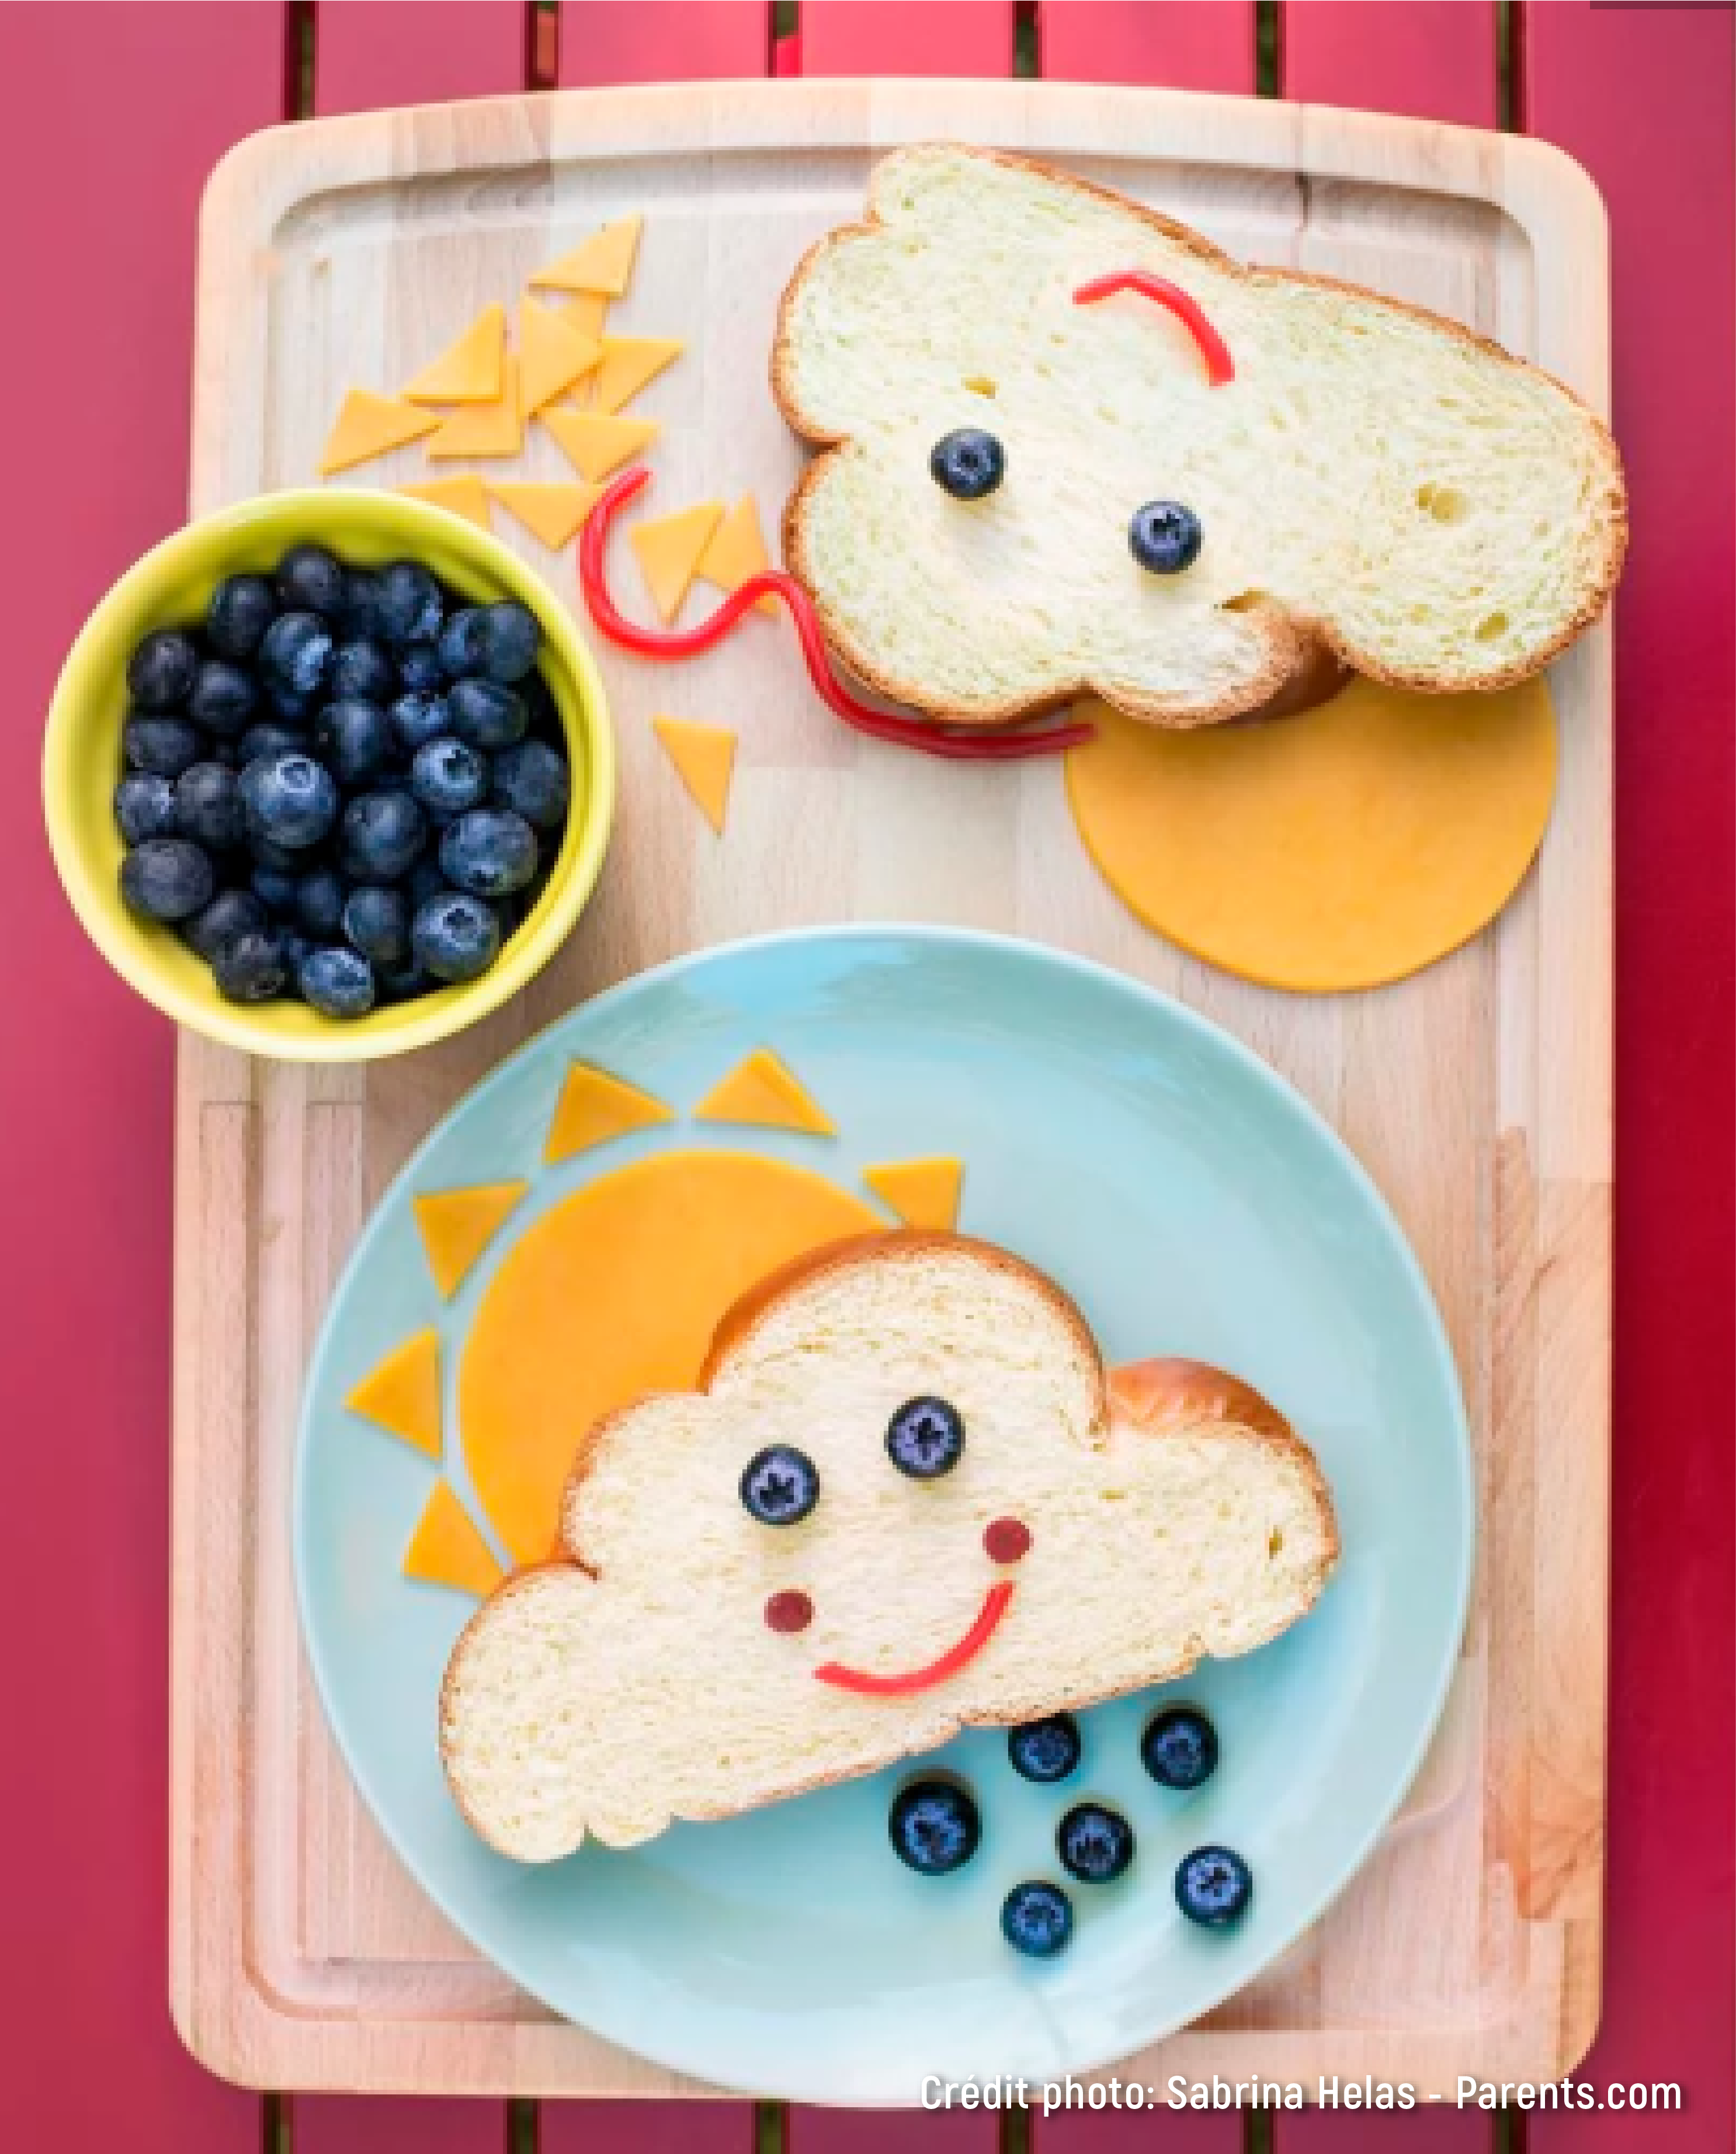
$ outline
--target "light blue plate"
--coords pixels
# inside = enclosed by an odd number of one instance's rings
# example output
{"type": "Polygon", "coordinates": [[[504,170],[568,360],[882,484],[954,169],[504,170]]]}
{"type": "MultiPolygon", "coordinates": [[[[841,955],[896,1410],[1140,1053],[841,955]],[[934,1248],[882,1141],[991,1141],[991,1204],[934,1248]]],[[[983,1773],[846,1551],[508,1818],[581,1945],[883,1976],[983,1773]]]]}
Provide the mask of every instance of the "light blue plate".
{"type": "Polygon", "coordinates": [[[1435,1306],[1396,1224],[1354,1158],[1301,1100],[1243,1048],[1187,1010],[1109,972],[1017,942],[939,930],[814,931],[684,959],[605,995],[535,1040],[457,1108],[397,1180],[365,1235],[334,1300],[307,1386],[295,1499],[295,1558],[305,1635],[321,1694],[347,1762],[399,1856],[459,1929],[526,1989],[600,2035],[707,2081],[796,2099],[865,2104],[915,2102],[925,2076],[1046,2078],[1107,2063],[1195,2018],[1256,1974],[1317,1917],[1361,1861],[1411,1781],[1442,1706],[1463,1620],[1473,1530],[1471,1462],[1458,1385],[1435,1306]],[[1335,1493],[1345,1555],[1319,1606],[1289,1635],[1244,1661],[1204,1667],[1176,1690],[1209,1710],[1223,1740],[1220,1770],[1191,1799],[1156,1788],[1136,1754],[1153,1693],[1085,1715],[1084,1763],[1064,1794],[1019,1781],[997,1734],[970,1733],[942,1754],[978,1793],[985,1836],[976,1860],[947,1881],[919,1880],[891,1855],[885,1820],[899,1773],[836,1788],[726,1825],[682,1825],[631,1854],[588,1846],[556,1867],[523,1869],[487,1851],[452,1809],[437,1756],[436,1700],[447,1652],[472,1604],[401,1575],[402,1551],[434,1477],[430,1462],[343,1411],[345,1392],[407,1332],[438,1323],[448,1340],[448,1469],[466,1496],[450,1370],[498,1246],[446,1307],[427,1279],[410,1208],[411,1193],[524,1175],[535,1185],[500,1240],[585,1181],[661,1147],[743,1145],[824,1171],[853,1192],[863,1163],[955,1152],[968,1164],[962,1225],[1034,1261],[1077,1298],[1112,1361],[1172,1351],[1223,1364],[1266,1392],[1315,1447],[1335,1493]],[[540,1144],[569,1059],[595,1060],[676,1105],[691,1105],[745,1052],[763,1044],[784,1054],[840,1125],[837,1141],[671,1124],[541,1170],[540,1144]],[[1052,1838],[1060,1810],[1087,1792],[1123,1807],[1138,1835],[1133,1869],[1113,1888],[1075,1887],[1075,1940],[1056,1963],[1020,1962],[1000,1941],[997,1910],[1012,1882],[1058,1872],[1052,1838]],[[1178,1917],[1171,1879],[1182,1854],[1207,1840],[1239,1848],[1257,1879],[1251,1915],[1233,1935],[1203,1933],[1178,1917]]]}

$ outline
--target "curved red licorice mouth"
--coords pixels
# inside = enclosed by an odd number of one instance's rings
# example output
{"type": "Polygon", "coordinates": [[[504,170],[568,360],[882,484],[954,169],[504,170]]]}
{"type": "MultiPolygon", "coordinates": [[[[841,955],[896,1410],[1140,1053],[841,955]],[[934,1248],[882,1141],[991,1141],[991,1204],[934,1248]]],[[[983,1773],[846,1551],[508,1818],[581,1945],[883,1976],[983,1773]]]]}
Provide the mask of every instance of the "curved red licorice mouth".
{"type": "Polygon", "coordinates": [[[1197,300],[1174,282],[1141,270],[1113,272],[1083,283],[1074,293],[1075,304],[1090,304],[1125,291],[1134,291],[1166,308],[1189,330],[1205,364],[1208,382],[1213,387],[1224,385],[1234,378],[1234,363],[1227,344],[1197,300]]]}
{"type": "Polygon", "coordinates": [[[774,596],[787,607],[797,630],[809,675],[817,693],[844,722],[866,735],[939,758],[962,761],[1011,761],[1050,754],[1082,744],[1095,737],[1089,724],[1069,724],[1039,731],[957,732],[877,710],[853,695],[836,676],[811,599],[794,579],[784,571],[767,569],[756,574],[728,596],[707,620],[687,630],[651,630],[631,621],[619,611],[609,590],[605,567],[607,538],[616,513],[648,483],[649,471],[638,466],[615,479],[593,505],[580,533],[579,559],[581,590],[599,632],[620,646],[656,657],[682,658],[698,655],[721,641],[762,596],[774,596]]]}
{"type": "Polygon", "coordinates": [[[1001,1580],[988,1590],[979,1613],[968,1630],[947,1651],[922,1667],[886,1677],[854,1669],[835,1661],[822,1664],[813,1670],[816,1679],[837,1687],[867,1696],[905,1696],[932,1687],[958,1673],[984,1649],[1007,1611],[1014,1591],[1014,1581],[1001,1580]]]}

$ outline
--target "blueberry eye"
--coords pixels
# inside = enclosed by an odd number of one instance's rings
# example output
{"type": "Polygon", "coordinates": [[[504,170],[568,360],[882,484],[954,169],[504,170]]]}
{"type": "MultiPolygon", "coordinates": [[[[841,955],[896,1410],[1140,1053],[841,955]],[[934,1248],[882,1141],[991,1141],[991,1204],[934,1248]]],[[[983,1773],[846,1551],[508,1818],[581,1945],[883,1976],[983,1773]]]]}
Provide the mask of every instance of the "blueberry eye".
{"type": "Polygon", "coordinates": [[[943,491],[959,500],[973,501],[987,497],[1001,484],[1005,471],[1005,454],[998,438],[981,429],[960,429],[944,436],[935,446],[929,458],[932,475],[943,491]]]}
{"type": "Polygon", "coordinates": [[[937,1397],[920,1396],[906,1402],[893,1414],[887,1429],[886,1448],[892,1462],[901,1472],[917,1480],[932,1480],[951,1471],[959,1461],[964,1447],[965,1431],[962,1418],[950,1403],[937,1397]]]}
{"type": "Polygon", "coordinates": [[[1187,569],[1199,556],[1203,535],[1197,515],[1182,503],[1160,500],[1146,503],[1134,513],[1129,526],[1129,544],[1134,559],[1143,569],[1157,574],[1175,574],[1187,569]]]}
{"type": "Polygon", "coordinates": [[[814,1509],[819,1494],[819,1477],[813,1461],[804,1452],[790,1446],[779,1445],[762,1449],[749,1460],[738,1484],[742,1502],[752,1517],[768,1526],[784,1527],[800,1522],[814,1509]]]}

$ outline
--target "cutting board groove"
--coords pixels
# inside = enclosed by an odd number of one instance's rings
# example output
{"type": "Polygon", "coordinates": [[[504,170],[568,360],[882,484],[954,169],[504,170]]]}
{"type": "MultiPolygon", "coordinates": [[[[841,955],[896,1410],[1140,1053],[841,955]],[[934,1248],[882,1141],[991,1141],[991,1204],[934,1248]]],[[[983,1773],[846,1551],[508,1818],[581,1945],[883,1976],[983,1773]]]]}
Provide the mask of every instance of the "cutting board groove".
{"type": "MultiPolygon", "coordinates": [[[[549,2016],[469,1952],[396,1866],[331,1749],[298,1647],[288,1554],[289,1490],[299,1384],[322,1310],[362,1221],[411,1149],[461,1093],[527,1036],[602,986],[679,952],[763,929],[852,918],[941,921],[1017,932],[1120,967],[1223,1023],[1299,1085],[1365,1160],[1412,1235],[1445,1314],[1474,1424],[1483,1516],[1477,1582],[1458,1678],[1434,1750],[1386,1842],[1323,1922],[1259,1982],[1140,2062],[1139,2077],[1373,2075],[1441,2094],[1461,2072],[1508,2081],[1559,2077],[1590,2042],[1599,1998],[1607,1549],[1611,691],[1607,631],[1590,635],[1551,676],[1565,743],[1560,797],[1539,865],[1494,929],[1421,977],[1371,996],[1300,999],[1245,987],[1180,955],[1127,917],[1084,860],[1053,768],[959,771],[859,743],[818,708],[779,633],[754,629],[678,675],[610,653],[605,662],[622,746],[623,808],[603,888],[569,947],[518,1002],[450,1046],[360,1071],[278,1067],[183,1036],[178,1083],[173,1998],[183,2034],[216,2070],[257,2085],[554,2095],[702,2092],[549,2016]],[[738,725],[742,741],[728,836],[717,842],[664,773],[648,719],[660,711],[738,725]]],[[[618,325],[689,337],[688,355],[643,399],[666,430],[652,462],[661,504],[756,488],[770,521],[801,462],[763,385],[773,307],[800,248],[859,209],[871,155],[896,141],[950,134],[1052,156],[1189,219],[1238,253],[1354,278],[1465,319],[1606,406],[1607,272],[1601,207],[1578,168],[1545,146],[1417,121],[1156,91],[1008,83],[728,84],[557,94],[334,120],[253,138],[219,169],[204,212],[193,508],[310,480],[329,416],[350,383],[389,386],[588,226],[631,208],[648,217],[640,275],[618,325]]],[[[525,554],[570,591],[572,571],[524,538],[525,554]]],[[[412,476],[414,450],[380,469],[383,483],[412,476]]],[[[524,468],[563,476],[546,441],[524,468]]]]}

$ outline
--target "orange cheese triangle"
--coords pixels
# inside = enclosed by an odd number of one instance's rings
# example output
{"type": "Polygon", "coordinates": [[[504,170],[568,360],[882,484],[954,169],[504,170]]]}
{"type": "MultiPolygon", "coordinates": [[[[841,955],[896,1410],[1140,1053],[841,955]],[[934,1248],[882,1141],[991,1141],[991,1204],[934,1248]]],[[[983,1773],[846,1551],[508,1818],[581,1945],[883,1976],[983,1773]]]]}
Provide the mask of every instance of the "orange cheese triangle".
{"type": "Polygon", "coordinates": [[[436,1483],[406,1551],[402,1566],[406,1577],[447,1587],[483,1600],[501,1583],[503,1574],[491,1549],[449,1485],[444,1479],[436,1483]]]}
{"type": "Polygon", "coordinates": [[[559,551],[574,537],[600,493],[600,487],[573,482],[489,482],[487,488],[496,500],[551,550],[559,551]]]}
{"type": "Polygon", "coordinates": [[[551,1166],[620,1136],[673,1120],[672,1110],[650,1095],[599,1068],[576,1061],[569,1069],[544,1143],[544,1162],[551,1166]]]}
{"type": "Polygon", "coordinates": [[[687,791],[718,835],[722,835],[738,736],[729,729],[677,719],[656,717],[651,724],[687,791]]]}
{"type": "Polygon", "coordinates": [[[533,274],[529,280],[532,285],[619,297],[628,289],[644,220],[636,215],[612,222],[589,236],[579,246],[533,274]]]}
{"type": "Polygon", "coordinates": [[[693,1120],[789,1129],[818,1136],[835,1136],[835,1128],[786,1065],[769,1049],[758,1048],[727,1074],[693,1110],[693,1120]]]}
{"type": "Polygon", "coordinates": [[[523,422],[520,405],[518,360],[509,354],[503,362],[502,394],[493,402],[466,404],[453,412],[428,442],[426,452],[431,461],[469,457],[479,458],[517,456],[523,446],[523,422]]]}
{"type": "Polygon", "coordinates": [[[581,292],[572,294],[563,301],[559,311],[565,322],[579,334],[600,343],[603,336],[611,302],[608,295],[600,293],[581,292]]]}
{"type": "Polygon", "coordinates": [[[528,1184],[518,1180],[509,1183],[476,1186],[413,1197],[413,1208],[432,1276],[443,1297],[451,1299],[500,1225],[525,1194],[528,1184]]]}
{"type": "Polygon", "coordinates": [[[451,346],[406,385],[401,394],[412,401],[429,403],[493,403],[501,397],[504,377],[506,320],[504,308],[497,304],[489,306],[451,346]]]}
{"type": "MultiPolygon", "coordinates": [[[[751,577],[770,566],[755,497],[749,492],[727,510],[698,562],[695,576],[727,592],[733,592],[751,577]]],[[[768,595],[757,601],[757,610],[776,615],[777,600],[768,595]]]]}
{"type": "Polygon", "coordinates": [[[905,1223],[913,1228],[951,1230],[956,1226],[963,1171],[962,1162],[956,1158],[932,1157],[867,1166],[862,1170],[862,1180],[905,1223]]]}
{"type": "Polygon", "coordinates": [[[584,335],[554,310],[528,297],[520,301],[518,314],[518,350],[521,405],[523,412],[533,413],[597,366],[604,354],[601,340],[584,335]]]}
{"type": "Polygon", "coordinates": [[[666,625],[674,622],[693,580],[699,561],[723,513],[721,503],[702,503],[661,518],[643,521],[631,528],[628,535],[653,604],[666,625]]]}
{"type": "Polygon", "coordinates": [[[431,432],[439,423],[437,416],[399,401],[365,390],[349,390],[324,446],[318,468],[321,477],[327,477],[372,459],[431,432]]]}
{"type": "Polygon", "coordinates": [[[493,530],[487,486],[478,476],[456,476],[410,484],[397,490],[402,493],[430,503],[462,517],[486,530],[493,530]]]}
{"type": "Polygon", "coordinates": [[[438,1461],[442,1452],[439,1334],[430,1328],[401,1342],[345,1397],[345,1406],[438,1461]]]}
{"type": "Polygon", "coordinates": [[[605,337],[601,359],[589,382],[587,404],[600,413],[614,414],[684,352],[685,344],[680,339],[645,337],[605,337]]]}
{"type": "Polygon", "coordinates": [[[620,418],[577,411],[558,404],[545,408],[537,415],[540,423],[548,429],[573,466],[588,482],[603,481],[654,439],[660,430],[658,421],[633,418],[620,418]]]}

